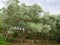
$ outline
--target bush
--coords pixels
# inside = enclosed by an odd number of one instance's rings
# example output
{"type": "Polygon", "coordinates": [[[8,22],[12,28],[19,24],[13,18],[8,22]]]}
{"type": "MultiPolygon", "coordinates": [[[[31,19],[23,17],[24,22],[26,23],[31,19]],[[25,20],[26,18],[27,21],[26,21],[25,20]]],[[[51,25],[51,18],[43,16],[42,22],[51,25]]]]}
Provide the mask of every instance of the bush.
{"type": "Polygon", "coordinates": [[[31,39],[31,36],[33,35],[29,34],[28,35],[26,38],[27,39],[31,39]]]}
{"type": "Polygon", "coordinates": [[[5,37],[3,36],[1,36],[0,39],[0,41],[5,41],[5,37]]]}
{"type": "Polygon", "coordinates": [[[13,35],[13,37],[17,37],[18,35],[19,34],[15,32],[13,35]]]}
{"type": "Polygon", "coordinates": [[[6,41],[9,42],[13,42],[14,40],[14,38],[7,38],[6,41]]]}

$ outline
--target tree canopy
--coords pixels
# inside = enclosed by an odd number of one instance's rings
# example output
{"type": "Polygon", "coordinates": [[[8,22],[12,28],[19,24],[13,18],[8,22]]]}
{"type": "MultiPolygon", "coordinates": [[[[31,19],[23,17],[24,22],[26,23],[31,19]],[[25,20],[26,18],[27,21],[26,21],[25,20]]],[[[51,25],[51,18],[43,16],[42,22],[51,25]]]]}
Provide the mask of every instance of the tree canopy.
{"type": "Polygon", "coordinates": [[[37,32],[42,33],[40,32],[46,33],[47,36],[47,33],[50,33],[50,36],[51,38],[55,36],[55,39],[57,35],[58,37],[60,34],[60,14],[58,15],[52,15],[46,12],[47,13],[45,13],[40,5],[36,4],[31,5],[29,6],[23,3],[21,4],[20,5],[18,0],[11,0],[13,1],[8,0],[7,3],[8,4],[6,8],[2,8],[0,11],[0,18],[1,16],[0,21],[0,27],[5,28],[7,28],[11,29],[8,27],[18,27],[26,29],[24,30],[29,30],[33,32],[37,32]],[[44,15],[42,17],[40,13],[43,13],[44,15]]]}

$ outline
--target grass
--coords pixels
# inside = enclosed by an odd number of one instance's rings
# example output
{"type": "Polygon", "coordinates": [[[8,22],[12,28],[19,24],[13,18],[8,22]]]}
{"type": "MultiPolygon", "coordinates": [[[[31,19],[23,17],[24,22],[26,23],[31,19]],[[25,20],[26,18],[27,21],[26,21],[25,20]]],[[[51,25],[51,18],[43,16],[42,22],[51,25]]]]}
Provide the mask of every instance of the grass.
{"type": "Polygon", "coordinates": [[[11,44],[5,41],[0,41],[0,45],[14,45],[12,44],[11,44]]]}
{"type": "Polygon", "coordinates": [[[5,41],[5,37],[3,36],[1,36],[0,39],[0,45],[14,45],[5,41]]]}

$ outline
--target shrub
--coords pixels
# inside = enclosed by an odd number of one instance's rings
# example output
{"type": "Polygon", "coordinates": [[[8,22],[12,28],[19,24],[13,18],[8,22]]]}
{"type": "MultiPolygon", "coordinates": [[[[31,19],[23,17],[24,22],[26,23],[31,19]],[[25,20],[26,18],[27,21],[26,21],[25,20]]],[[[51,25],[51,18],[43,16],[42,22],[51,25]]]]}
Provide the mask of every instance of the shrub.
{"type": "Polygon", "coordinates": [[[18,35],[19,34],[15,32],[13,35],[13,37],[17,37],[18,35]]]}
{"type": "Polygon", "coordinates": [[[14,40],[14,38],[7,38],[6,41],[9,42],[13,42],[14,40]]]}
{"type": "Polygon", "coordinates": [[[5,41],[5,37],[4,36],[0,36],[0,41],[5,41]]]}

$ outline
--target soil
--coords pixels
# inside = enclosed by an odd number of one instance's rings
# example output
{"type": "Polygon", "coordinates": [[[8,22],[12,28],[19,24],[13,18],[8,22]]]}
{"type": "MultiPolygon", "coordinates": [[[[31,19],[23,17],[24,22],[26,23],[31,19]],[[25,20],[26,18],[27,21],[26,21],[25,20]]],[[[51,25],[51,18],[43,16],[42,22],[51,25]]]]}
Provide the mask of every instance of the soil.
{"type": "Polygon", "coordinates": [[[27,40],[24,42],[18,42],[13,44],[18,45],[56,45],[54,43],[50,42],[50,43],[47,41],[39,41],[36,43],[35,44],[34,40],[27,40]]]}

